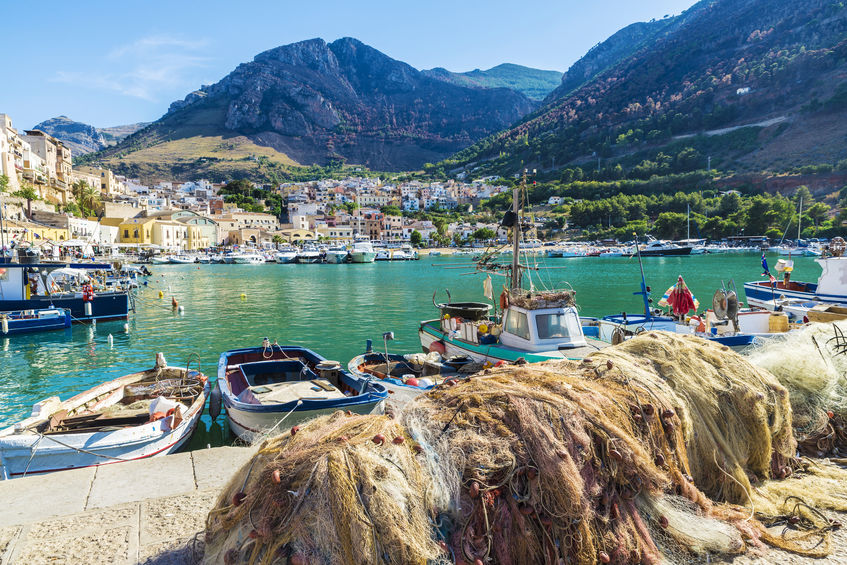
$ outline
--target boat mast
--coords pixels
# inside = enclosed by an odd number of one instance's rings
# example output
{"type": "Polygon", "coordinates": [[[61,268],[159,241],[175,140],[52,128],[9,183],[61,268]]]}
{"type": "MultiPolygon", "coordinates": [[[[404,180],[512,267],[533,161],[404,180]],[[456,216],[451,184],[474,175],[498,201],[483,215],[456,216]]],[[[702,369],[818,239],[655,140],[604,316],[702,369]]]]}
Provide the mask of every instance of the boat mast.
{"type": "Polygon", "coordinates": [[[519,260],[519,251],[520,233],[521,225],[519,200],[521,186],[525,187],[527,170],[525,169],[523,173],[523,178],[521,184],[515,187],[513,191],[513,213],[515,218],[512,231],[513,245],[513,253],[511,271],[511,290],[520,289],[521,285],[521,270],[519,260]]]}
{"type": "Polygon", "coordinates": [[[802,214],[803,202],[802,196],[801,195],[799,204],[798,221],[798,246],[801,235],[801,218],[802,214]]]}
{"type": "Polygon", "coordinates": [[[687,239],[690,240],[690,204],[687,204],[687,239]]]}

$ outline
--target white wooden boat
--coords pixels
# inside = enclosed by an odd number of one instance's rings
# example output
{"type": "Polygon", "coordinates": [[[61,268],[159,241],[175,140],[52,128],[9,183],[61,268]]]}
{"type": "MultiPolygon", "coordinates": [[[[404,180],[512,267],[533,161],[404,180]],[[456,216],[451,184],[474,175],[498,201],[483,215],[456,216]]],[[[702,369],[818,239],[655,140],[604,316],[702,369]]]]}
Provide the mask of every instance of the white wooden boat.
{"type": "Polygon", "coordinates": [[[245,441],[254,441],[283,426],[287,429],[308,419],[340,410],[349,410],[358,414],[382,413],[388,393],[380,382],[359,378],[342,370],[337,362],[328,361],[313,351],[301,347],[272,345],[266,342],[262,347],[240,349],[224,352],[219,359],[217,386],[210,409],[213,415],[219,412],[220,401],[226,410],[228,423],[234,434],[245,441]]]}
{"type": "Polygon", "coordinates": [[[242,253],[244,254],[235,255],[233,258],[233,262],[236,264],[265,264],[265,258],[261,254],[257,253],[242,253]]]}
{"type": "Polygon", "coordinates": [[[0,431],[0,479],[8,479],[32,474],[109,464],[167,454],[176,451],[188,441],[201,417],[209,391],[208,379],[198,371],[165,366],[164,358],[160,356],[156,367],[106,382],[62,402],[58,397],[52,397],[35,404],[30,417],[0,431]]]}

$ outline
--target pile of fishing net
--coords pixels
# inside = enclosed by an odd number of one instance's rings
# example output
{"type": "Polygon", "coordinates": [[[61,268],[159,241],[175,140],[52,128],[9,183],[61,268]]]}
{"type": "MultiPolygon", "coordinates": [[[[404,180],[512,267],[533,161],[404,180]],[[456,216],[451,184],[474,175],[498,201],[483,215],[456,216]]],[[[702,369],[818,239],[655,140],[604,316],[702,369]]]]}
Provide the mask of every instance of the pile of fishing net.
{"type": "Polygon", "coordinates": [[[793,424],[801,452],[805,454],[818,457],[847,454],[847,338],[844,334],[847,325],[846,321],[833,324],[809,324],[802,328],[765,341],[746,355],[752,363],[771,372],[789,392],[794,415],[793,424]]]}
{"type": "Polygon", "coordinates": [[[574,291],[570,290],[548,291],[532,291],[520,289],[522,290],[512,290],[509,294],[509,304],[531,310],[535,309],[548,308],[571,306],[575,306],[574,291]]]}
{"type": "Polygon", "coordinates": [[[395,419],[339,413],[319,418],[265,442],[253,460],[236,474],[207,519],[206,562],[303,564],[450,563],[476,564],[569,563],[655,563],[688,559],[694,554],[736,554],[765,543],[811,555],[827,555],[833,524],[813,507],[818,503],[847,510],[847,498],[816,496],[824,482],[843,480],[836,469],[809,477],[793,457],[795,450],[787,391],[766,371],[757,368],[733,352],[693,336],[649,332],[618,347],[605,349],[581,363],[567,361],[497,368],[437,389],[414,401],[395,419]],[[783,533],[775,533],[771,525],[785,526],[783,533]],[[804,492],[805,500],[788,498],[804,492]]]}

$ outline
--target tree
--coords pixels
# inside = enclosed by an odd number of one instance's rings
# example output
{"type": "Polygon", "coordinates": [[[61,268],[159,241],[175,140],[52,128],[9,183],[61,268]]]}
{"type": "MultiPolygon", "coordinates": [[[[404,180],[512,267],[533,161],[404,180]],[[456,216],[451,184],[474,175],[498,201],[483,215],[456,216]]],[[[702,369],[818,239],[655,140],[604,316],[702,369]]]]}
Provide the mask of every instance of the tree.
{"type": "Polygon", "coordinates": [[[485,227],[478,229],[474,231],[472,236],[474,240],[481,241],[490,240],[495,238],[496,234],[492,229],[485,227]]]}
{"type": "Polygon", "coordinates": [[[5,192],[8,190],[10,181],[8,176],[6,175],[0,175],[0,193],[5,192]]]}
{"type": "Polygon", "coordinates": [[[410,235],[410,243],[415,246],[419,246],[421,244],[422,240],[422,234],[416,230],[413,230],[410,235]]]}
{"type": "Polygon", "coordinates": [[[22,184],[21,189],[12,194],[12,196],[20,197],[25,199],[28,201],[39,200],[39,196],[30,183],[24,181],[22,184]]]}
{"type": "Polygon", "coordinates": [[[251,196],[254,188],[253,184],[249,181],[245,179],[239,179],[228,182],[219,192],[221,194],[226,194],[247,196],[251,196]]]}
{"type": "Polygon", "coordinates": [[[284,240],[279,234],[275,234],[272,238],[272,242],[277,245],[281,244],[285,241],[284,240]]]}
{"type": "Polygon", "coordinates": [[[379,210],[387,216],[402,216],[402,212],[399,207],[392,205],[388,205],[383,207],[379,210]]]}
{"type": "Polygon", "coordinates": [[[77,200],[80,212],[82,216],[94,216],[101,205],[100,191],[96,188],[89,185],[86,181],[80,180],[72,185],[72,192],[77,200]]]}

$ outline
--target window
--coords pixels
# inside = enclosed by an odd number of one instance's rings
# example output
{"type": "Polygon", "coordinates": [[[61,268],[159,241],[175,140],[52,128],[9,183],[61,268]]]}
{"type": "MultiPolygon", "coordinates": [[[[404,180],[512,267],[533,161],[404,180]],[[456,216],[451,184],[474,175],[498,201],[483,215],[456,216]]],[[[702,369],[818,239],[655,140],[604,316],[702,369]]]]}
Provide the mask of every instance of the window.
{"type": "Polygon", "coordinates": [[[536,325],[539,339],[568,339],[573,335],[578,334],[579,323],[572,311],[568,312],[563,312],[558,313],[542,314],[536,316],[536,325]]]}
{"type": "Polygon", "coordinates": [[[134,238],[138,238],[139,237],[139,233],[137,229],[134,230],[134,234],[133,236],[134,238]]]}
{"type": "Polygon", "coordinates": [[[129,231],[130,230],[126,229],[124,231],[124,237],[127,238],[129,237],[129,231]]]}
{"type": "Polygon", "coordinates": [[[510,309],[507,313],[505,324],[505,329],[507,332],[527,340],[531,339],[530,338],[527,318],[526,314],[510,309]]]}

